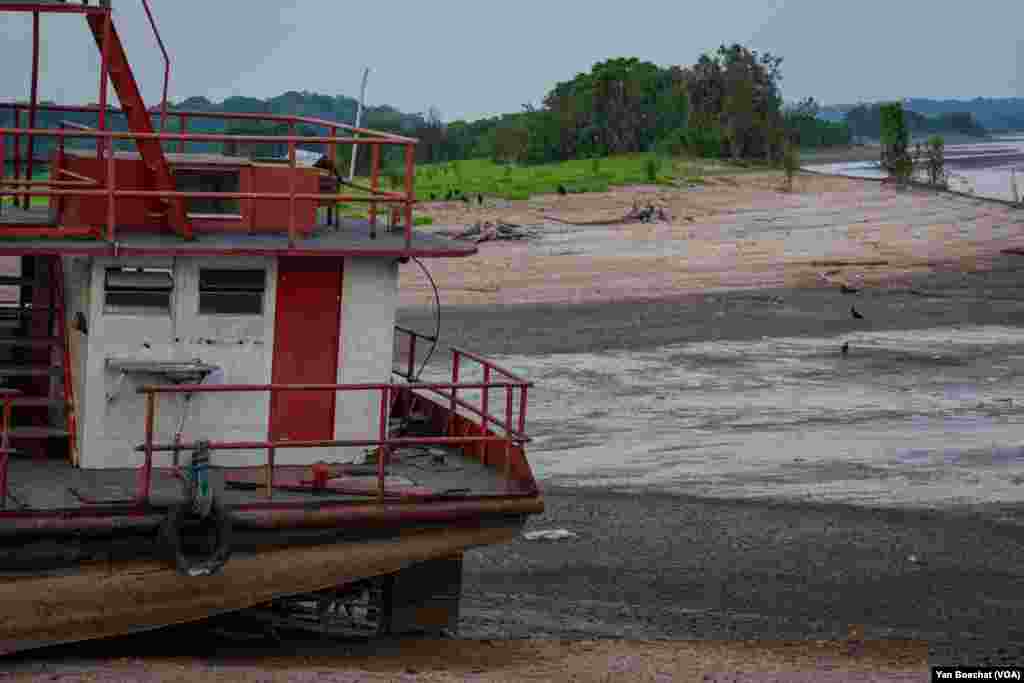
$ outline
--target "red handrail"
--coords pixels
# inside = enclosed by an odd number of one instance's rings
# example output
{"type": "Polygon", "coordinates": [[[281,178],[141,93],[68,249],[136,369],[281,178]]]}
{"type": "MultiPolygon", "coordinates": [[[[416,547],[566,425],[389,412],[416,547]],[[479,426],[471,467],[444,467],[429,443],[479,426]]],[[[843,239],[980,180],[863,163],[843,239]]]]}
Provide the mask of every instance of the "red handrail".
{"type": "Polygon", "coordinates": [[[164,132],[167,116],[167,99],[170,70],[171,61],[163,42],[149,5],[148,0],[142,0],[143,5],[151,27],[164,57],[165,63],[165,67],[163,89],[161,105],[160,130],[164,132]]]}

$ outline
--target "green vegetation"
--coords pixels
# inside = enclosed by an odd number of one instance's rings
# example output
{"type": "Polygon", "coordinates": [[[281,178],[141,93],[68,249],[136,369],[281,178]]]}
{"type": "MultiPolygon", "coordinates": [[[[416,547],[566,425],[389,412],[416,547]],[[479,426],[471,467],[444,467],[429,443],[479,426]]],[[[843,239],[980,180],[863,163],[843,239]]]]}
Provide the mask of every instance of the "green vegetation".
{"type": "Polygon", "coordinates": [[[892,177],[904,183],[910,180],[913,173],[913,162],[908,151],[910,135],[906,122],[902,105],[899,101],[880,105],[881,161],[881,166],[892,177]]]}
{"type": "MultiPolygon", "coordinates": [[[[989,133],[974,117],[971,112],[951,112],[928,116],[909,109],[900,104],[904,114],[904,124],[910,136],[915,136],[943,133],[954,133],[976,137],[985,137],[989,133]]],[[[853,135],[864,138],[881,139],[885,125],[885,112],[893,103],[878,103],[870,105],[860,105],[849,110],[845,115],[846,124],[853,135]]]]}

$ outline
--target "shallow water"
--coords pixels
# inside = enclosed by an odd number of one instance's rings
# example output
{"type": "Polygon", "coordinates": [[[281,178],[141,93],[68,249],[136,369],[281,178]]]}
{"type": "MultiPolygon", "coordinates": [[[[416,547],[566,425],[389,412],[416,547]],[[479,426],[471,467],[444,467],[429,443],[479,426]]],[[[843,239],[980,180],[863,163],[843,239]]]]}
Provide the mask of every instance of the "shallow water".
{"type": "MultiPolygon", "coordinates": [[[[998,326],[961,326],[909,331],[860,332],[844,337],[767,338],[757,341],[717,341],[672,345],[641,351],[502,356],[493,359],[535,380],[527,428],[534,439],[529,452],[537,477],[554,484],[642,487],[709,496],[795,499],[900,506],[942,506],[967,503],[1024,502],[1024,329],[998,326]],[[847,357],[839,352],[843,340],[851,344],[847,357]]],[[[490,405],[504,406],[504,395],[494,392],[490,405]]],[[[479,378],[463,371],[463,382],[479,378]]]]}
{"type": "MultiPolygon", "coordinates": [[[[990,142],[971,144],[950,145],[946,147],[946,165],[950,189],[971,193],[979,196],[1010,200],[1015,199],[1012,187],[1012,173],[1015,172],[1019,198],[1024,196],[1024,135],[997,136],[990,142]]],[[[848,162],[807,166],[807,170],[869,178],[879,178],[885,175],[878,167],[877,162],[848,162]]]]}

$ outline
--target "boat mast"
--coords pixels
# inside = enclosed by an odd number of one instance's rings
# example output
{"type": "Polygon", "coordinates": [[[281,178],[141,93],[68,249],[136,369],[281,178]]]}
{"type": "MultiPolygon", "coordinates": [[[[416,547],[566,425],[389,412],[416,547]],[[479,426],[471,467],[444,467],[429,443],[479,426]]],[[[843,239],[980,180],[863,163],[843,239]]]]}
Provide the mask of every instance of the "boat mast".
{"type": "MultiPolygon", "coordinates": [[[[369,71],[369,67],[366,67],[363,74],[360,98],[358,102],[357,111],[354,125],[358,128],[361,123],[362,110],[364,105],[365,93],[369,71]]],[[[359,145],[354,143],[352,153],[349,177],[348,179],[351,183],[354,179],[356,165],[357,153],[359,145]]],[[[358,137],[358,133],[355,133],[354,137],[358,137]]]]}

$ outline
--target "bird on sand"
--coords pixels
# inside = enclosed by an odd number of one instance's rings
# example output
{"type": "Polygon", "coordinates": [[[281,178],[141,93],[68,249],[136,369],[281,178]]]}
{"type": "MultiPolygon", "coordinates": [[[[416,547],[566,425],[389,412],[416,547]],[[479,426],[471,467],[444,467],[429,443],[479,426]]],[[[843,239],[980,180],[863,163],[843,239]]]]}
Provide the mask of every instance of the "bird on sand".
{"type": "Polygon", "coordinates": [[[854,306],[851,306],[851,314],[854,319],[864,319],[864,316],[859,312],[858,312],[854,306]]]}
{"type": "Polygon", "coordinates": [[[478,194],[477,198],[478,202],[478,205],[483,205],[484,201],[483,195],[482,194],[478,194]]]}
{"type": "Polygon", "coordinates": [[[849,350],[849,344],[848,342],[844,342],[841,348],[841,352],[844,356],[848,354],[849,350]]]}
{"type": "Polygon", "coordinates": [[[861,289],[844,284],[842,284],[840,289],[843,294],[857,294],[861,289]]]}

